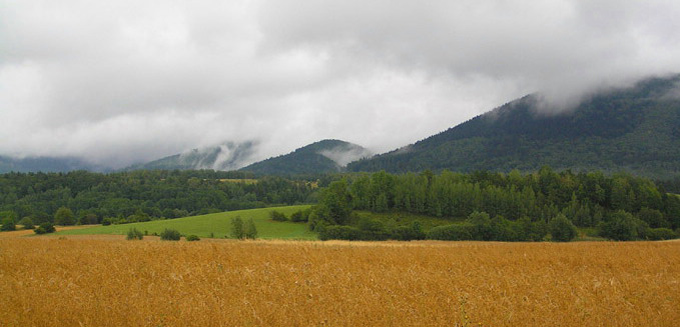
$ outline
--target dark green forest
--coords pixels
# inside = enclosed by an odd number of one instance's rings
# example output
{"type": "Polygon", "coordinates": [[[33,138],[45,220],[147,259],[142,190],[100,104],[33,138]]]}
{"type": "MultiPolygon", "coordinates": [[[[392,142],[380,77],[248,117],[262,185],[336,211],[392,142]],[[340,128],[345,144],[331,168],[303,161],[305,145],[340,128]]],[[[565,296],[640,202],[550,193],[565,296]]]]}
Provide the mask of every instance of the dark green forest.
{"type": "Polygon", "coordinates": [[[344,168],[340,166],[335,161],[323,155],[324,151],[328,151],[338,153],[360,155],[358,154],[367,153],[366,149],[358,145],[339,140],[334,140],[326,139],[297,149],[293,152],[287,154],[257,162],[241,169],[241,171],[246,171],[255,173],[259,175],[268,175],[293,176],[303,174],[313,174],[332,173],[341,171],[344,168]]]}
{"type": "MultiPolygon", "coordinates": [[[[600,237],[616,240],[657,239],[676,238],[680,227],[680,196],[668,192],[666,187],[676,190],[680,185],[677,179],[661,183],[624,173],[609,175],[602,172],[576,173],[569,170],[556,171],[546,166],[536,172],[527,174],[514,170],[507,174],[487,171],[456,173],[445,170],[438,174],[427,170],[421,173],[391,174],[386,172],[315,175],[294,178],[268,177],[257,178],[249,172],[186,171],[138,171],[106,174],[81,171],[66,173],[11,173],[0,175],[0,219],[12,225],[27,217],[35,224],[54,223],[61,225],[125,223],[174,218],[225,211],[281,205],[316,203],[312,210],[297,213],[289,219],[298,222],[307,221],[311,230],[319,232],[320,239],[379,240],[393,239],[400,240],[434,239],[442,240],[540,241],[545,240],[568,241],[577,237],[577,228],[595,230],[600,237]],[[424,228],[417,219],[398,224],[388,217],[380,219],[361,217],[356,212],[391,214],[408,214],[433,218],[450,223],[424,228]]],[[[285,216],[273,220],[286,220],[285,216]]]]}
{"type": "Polygon", "coordinates": [[[253,174],[241,172],[218,172],[210,170],[188,171],[168,171],[152,170],[104,174],[81,171],[66,173],[9,173],[0,175],[0,218],[11,217],[16,221],[29,216],[34,223],[53,222],[59,210],[68,209],[66,221],[56,221],[60,224],[123,222],[132,222],[163,218],[173,218],[224,211],[280,205],[289,205],[311,202],[316,186],[303,180],[294,180],[275,177],[264,177],[253,180],[253,174]]]}
{"type": "Polygon", "coordinates": [[[486,170],[508,172],[513,169],[528,172],[538,171],[542,165],[548,165],[558,170],[569,169],[576,171],[604,171],[608,173],[623,171],[652,178],[667,179],[680,175],[680,108],[680,101],[677,96],[672,96],[680,82],[680,75],[669,78],[656,78],[643,81],[633,87],[599,93],[585,99],[575,108],[568,110],[547,107],[538,95],[529,95],[435,135],[398,150],[352,163],[348,167],[348,171],[377,171],[384,170],[395,173],[417,172],[429,169],[436,171],[446,170],[468,172],[486,170]]]}
{"type": "MultiPolygon", "coordinates": [[[[355,174],[330,184],[322,193],[320,203],[309,216],[311,227],[321,232],[322,238],[375,239],[401,238],[377,222],[356,221],[352,216],[353,210],[369,210],[373,212],[406,212],[446,218],[452,221],[452,226],[434,231],[446,236],[429,235],[434,239],[469,239],[511,241],[541,240],[549,231],[553,236],[573,227],[596,227],[602,237],[619,240],[667,238],[659,235],[675,235],[673,231],[680,228],[680,197],[670,194],[651,180],[621,173],[609,176],[600,172],[574,173],[568,170],[559,173],[546,166],[535,173],[522,175],[517,169],[507,174],[483,171],[465,174],[446,171],[436,175],[429,171],[396,175],[384,172],[355,174]]],[[[401,232],[408,231],[420,238],[427,237],[415,226],[400,226],[401,232]]]]}

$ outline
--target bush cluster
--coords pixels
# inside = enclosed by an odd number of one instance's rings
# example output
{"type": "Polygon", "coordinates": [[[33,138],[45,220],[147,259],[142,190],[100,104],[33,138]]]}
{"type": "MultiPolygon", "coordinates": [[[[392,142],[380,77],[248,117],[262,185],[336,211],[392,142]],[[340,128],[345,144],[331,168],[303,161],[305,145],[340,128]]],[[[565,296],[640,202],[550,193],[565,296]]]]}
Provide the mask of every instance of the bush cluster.
{"type": "Polygon", "coordinates": [[[649,219],[642,220],[623,210],[620,210],[608,216],[605,222],[601,223],[598,227],[598,232],[600,236],[617,241],[627,241],[639,239],[644,240],[661,240],[674,239],[679,237],[678,233],[668,228],[663,227],[655,228],[650,228],[650,224],[653,226],[659,226],[649,219]]]}
{"type": "Polygon", "coordinates": [[[18,224],[23,226],[24,229],[34,229],[35,227],[35,225],[33,221],[30,217],[23,217],[18,223],[18,224]]]}
{"type": "Polygon", "coordinates": [[[405,241],[425,239],[425,234],[422,230],[420,223],[417,221],[408,226],[400,226],[390,229],[386,227],[382,221],[375,219],[370,219],[366,218],[359,221],[358,226],[336,225],[324,226],[318,230],[320,240],[327,240],[335,239],[340,240],[348,240],[353,241],[357,240],[368,241],[378,241],[392,239],[405,241]]]}
{"type": "Polygon", "coordinates": [[[144,236],[144,234],[140,231],[135,228],[132,228],[128,230],[126,239],[129,240],[142,240],[144,236]]]}
{"type": "Polygon", "coordinates": [[[474,240],[473,234],[474,232],[472,224],[468,223],[461,224],[454,224],[450,225],[438,226],[434,227],[428,231],[427,235],[427,239],[436,240],[458,241],[467,240],[474,240]]]}
{"type": "Polygon", "coordinates": [[[458,241],[467,240],[490,241],[540,241],[544,239],[547,233],[547,227],[542,221],[532,222],[527,216],[516,221],[511,221],[499,216],[492,218],[485,212],[473,212],[464,223],[439,226],[430,229],[427,234],[427,239],[436,240],[458,241]]]}
{"type": "Polygon", "coordinates": [[[237,239],[243,240],[244,239],[257,239],[258,233],[255,224],[252,218],[251,218],[244,223],[240,216],[237,216],[232,219],[231,224],[232,225],[231,230],[231,237],[237,239]]]}
{"type": "Polygon", "coordinates": [[[186,236],[186,241],[199,241],[200,239],[201,238],[196,235],[192,235],[194,234],[186,236]]]}
{"type": "Polygon", "coordinates": [[[285,214],[275,210],[274,210],[270,212],[270,218],[275,221],[283,222],[284,221],[288,221],[288,219],[285,214]]]}
{"type": "Polygon", "coordinates": [[[290,221],[292,222],[306,222],[309,220],[309,216],[311,212],[311,209],[308,209],[304,210],[299,210],[290,215],[290,221]]]}
{"type": "Polygon", "coordinates": [[[53,224],[48,222],[44,222],[46,223],[42,223],[33,231],[37,234],[41,234],[52,233],[56,231],[56,230],[53,224]]]}
{"type": "Polygon", "coordinates": [[[0,222],[2,224],[0,227],[0,231],[12,231],[16,230],[16,225],[13,218],[7,217],[3,219],[0,222]]]}
{"type": "Polygon", "coordinates": [[[179,241],[181,237],[181,235],[179,231],[172,229],[165,229],[160,235],[160,239],[163,240],[179,241]]]}
{"type": "Polygon", "coordinates": [[[573,224],[573,223],[562,214],[559,215],[551,220],[549,224],[549,230],[553,241],[563,242],[567,242],[573,240],[578,234],[577,228],[573,224]]]}
{"type": "Polygon", "coordinates": [[[651,228],[647,230],[647,235],[646,235],[648,240],[666,240],[678,238],[678,233],[677,233],[670,229],[666,228],[651,228]]]}

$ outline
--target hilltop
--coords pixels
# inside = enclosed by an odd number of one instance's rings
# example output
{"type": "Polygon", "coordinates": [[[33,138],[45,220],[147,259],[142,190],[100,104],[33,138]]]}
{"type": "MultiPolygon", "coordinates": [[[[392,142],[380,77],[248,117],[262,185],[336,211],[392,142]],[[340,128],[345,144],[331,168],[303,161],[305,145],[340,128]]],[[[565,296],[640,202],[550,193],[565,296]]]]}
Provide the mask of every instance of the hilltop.
{"type": "Polygon", "coordinates": [[[573,109],[560,111],[546,106],[539,95],[528,95],[438,134],[397,150],[350,164],[348,171],[371,171],[386,170],[392,172],[401,172],[445,169],[464,172],[478,170],[508,171],[515,169],[526,171],[534,171],[546,164],[558,169],[618,171],[622,170],[649,177],[666,178],[680,174],[680,75],[669,78],[653,78],[638,83],[633,87],[603,92],[590,96],[573,109]]]}
{"type": "Polygon", "coordinates": [[[244,168],[242,170],[264,175],[282,175],[305,174],[335,172],[342,171],[348,163],[371,155],[370,151],[358,145],[339,140],[322,140],[298,149],[288,154],[275,157],[255,163],[244,168]]]}
{"type": "Polygon", "coordinates": [[[229,142],[216,146],[193,149],[188,151],[145,163],[131,166],[124,170],[152,170],[156,169],[165,170],[191,170],[210,169],[220,171],[235,170],[249,163],[257,145],[256,142],[250,141],[239,143],[229,142]]]}

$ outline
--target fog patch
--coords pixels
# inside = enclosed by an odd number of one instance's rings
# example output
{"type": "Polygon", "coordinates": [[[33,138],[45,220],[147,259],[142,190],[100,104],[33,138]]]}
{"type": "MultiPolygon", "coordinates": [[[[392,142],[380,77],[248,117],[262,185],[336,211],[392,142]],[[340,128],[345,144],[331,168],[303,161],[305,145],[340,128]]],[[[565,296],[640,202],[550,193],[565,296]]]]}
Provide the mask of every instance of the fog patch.
{"type": "Polygon", "coordinates": [[[199,148],[183,152],[178,157],[177,162],[179,166],[183,166],[192,169],[209,169],[225,171],[236,170],[255,162],[253,155],[258,145],[258,141],[246,141],[241,143],[233,142],[228,142],[215,146],[199,148]]]}
{"type": "Polygon", "coordinates": [[[680,100],[680,81],[677,81],[669,91],[664,94],[660,97],[662,100],[671,101],[676,101],[680,100]]]}
{"type": "Polygon", "coordinates": [[[236,170],[242,168],[255,162],[257,160],[254,158],[255,150],[260,143],[256,141],[247,141],[240,143],[235,143],[231,142],[219,146],[220,151],[215,159],[212,169],[217,170],[236,170]]]}
{"type": "Polygon", "coordinates": [[[317,153],[327,158],[334,161],[338,166],[342,167],[346,167],[350,163],[362,159],[370,157],[374,154],[367,149],[356,145],[349,146],[339,146],[329,150],[322,150],[317,153]]]}

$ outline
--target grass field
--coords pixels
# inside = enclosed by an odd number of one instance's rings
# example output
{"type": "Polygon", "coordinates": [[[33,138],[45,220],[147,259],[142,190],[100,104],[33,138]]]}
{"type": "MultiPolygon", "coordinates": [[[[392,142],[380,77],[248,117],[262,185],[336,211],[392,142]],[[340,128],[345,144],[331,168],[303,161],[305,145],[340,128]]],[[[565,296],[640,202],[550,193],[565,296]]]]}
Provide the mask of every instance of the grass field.
{"type": "Polygon", "coordinates": [[[562,244],[540,243],[417,242],[390,242],[372,243],[216,240],[203,242],[124,241],[121,236],[91,235],[119,239],[115,240],[84,239],[82,235],[63,238],[40,237],[0,239],[0,326],[380,326],[677,326],[680,316],[680,242],[586,242],[562,244]]]}
{"type": "Polygon", "coordinates": [[[57,235],[111,234],[124,235],[130,228],[135,228],[143,232],[146,231],[150,234],[162,232],[166,228],[175,229],[185,235],[193,234],[205,238],[213,234],[215,238],[222,238],[228,235],[231,229],[231,219],[239,215],[244,221],[253,218],[258,232],[258,238],[267,239],[293,239],[306,240],[317,239],[316,234],[309,231],[307,225],[303,223],[279,222],[271,221],[269,214],[273,209],[289,215],[296,211],[306,209],[308,205],[302,206],[293,206],[244,210],[173,219],[151,221],[147,222],[104,226],[99,226],[88,228],[58,231],[57,235]]]}

